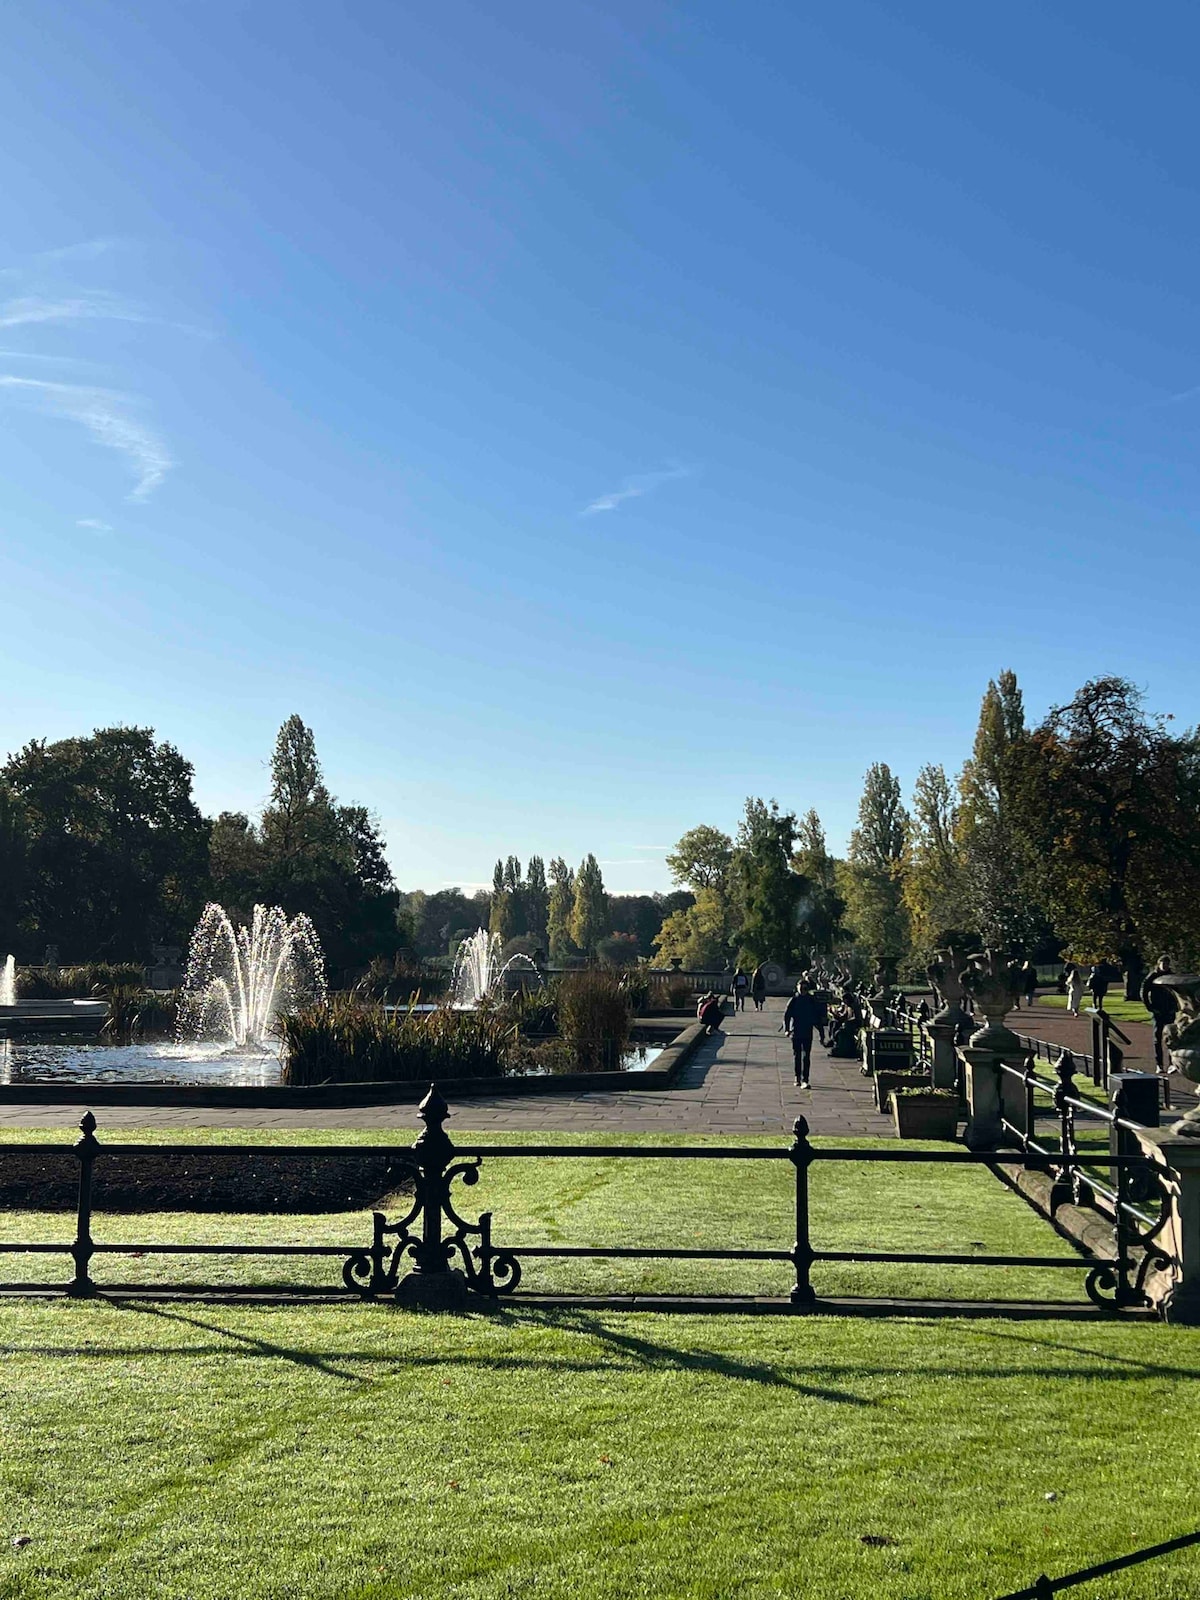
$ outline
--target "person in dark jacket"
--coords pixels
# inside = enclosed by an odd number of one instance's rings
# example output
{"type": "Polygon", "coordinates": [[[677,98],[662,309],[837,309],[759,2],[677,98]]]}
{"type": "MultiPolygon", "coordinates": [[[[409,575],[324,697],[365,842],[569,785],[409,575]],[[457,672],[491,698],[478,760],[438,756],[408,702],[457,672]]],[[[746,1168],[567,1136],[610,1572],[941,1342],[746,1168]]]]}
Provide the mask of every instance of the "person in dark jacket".
{"type": "Polygon", "coordinates": [[[785,1010],[783,1026],[785,1033],[791,1037],[794,1059],[795,1081],[798,1086],[808,1087],[811,1068],[811,1053],[814,1028],[824,1044],[824,1029],[827,1015],[825,1003],[812,993],[811,983],[802,979],[785,1010]]]}
{"type": "Polygon", "coordinates": [[[761,1011],[765,1002],[766,992],[766,981],[761,964],[754,969],[751,982],[751,993],[756,1011],[761,1011]]]}
{"type": "Polygon", "coordinates": [[[1107,964],[1103,961],[1098,961],[1092,966],[1088,979],[1088,988],[1092,998],[1094,1009],[1098,1012],[1103,1011],[1103,1003],[1109,987],[1109,970],[1107,964]]]}
{"type": "Polygon", "coordinates": [[[1032,1008],[1036,997],[1038,986],[1038,976],[1036,966],[1027,958],[1021,968],[1021,989],[1027,1008],[1032,1008]]]}
{"type": "Polygon", "coordinates": [[[1165,1029],[1176,1017],[1179,1004],[1171,990],[1156,982],[1160,976],[1170,972],[1173,964],[1170,956],[1164,954],[1147,977],[1141,988],[1141,1000],[1152,1015],[1154,1027],[1154,1046],[1156,1065],[1161,1073],[1164,1069],[1163,1034],[1165,1029]]]}

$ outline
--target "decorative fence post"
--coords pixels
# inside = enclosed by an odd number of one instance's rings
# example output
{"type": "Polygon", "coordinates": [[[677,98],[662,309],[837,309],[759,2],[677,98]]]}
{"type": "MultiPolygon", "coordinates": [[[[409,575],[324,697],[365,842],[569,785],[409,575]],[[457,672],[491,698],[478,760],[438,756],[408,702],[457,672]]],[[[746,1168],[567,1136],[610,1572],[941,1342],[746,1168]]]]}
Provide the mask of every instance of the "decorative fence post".
{"type": "Polygon", "coordinates": [[[813,1257],[809,1229],[808,1172],[815,1156],[809,1141],[807,1120],[801,1115],[793,1124],[794,1140],[789,1150],[789,1157],[793,1164],[796,1178],[795,1205],[796,1238],[792,1254],[796,1272],[796,1281],[790,1293],[792,1305],[811,1308],[815,1303],[816,1297],[809,1278],[813,1257]]]}
{"type": "Polygon", "coordinates": [[[77,1209],[76,1236],[71,1248],[75,1271],[67,1290],[68,1295],[77,1298],[91,1298],[98,1292],[89,1272],[90,1261],[94,1252],[94,1246],[91,1234],[92,1190],[93,1165],[100,1146],[94,1135],[97,1120],[89,1109],[80,1120],[81,1135],[74,1147],[80,1164],[77,1209]]]}
{"type": "Polygon", "coordinates": [[[1071,1202],[1078,1206],[1090,1206],[1095,1196],[1074,1161],[1078,1154],[1075,1127],[1075,1108],[1070,1102],[1078,1097],[1075,1081],[1076,1063],[1071,1053],[1064,1049],[1055,1068],[1058,1084],[1053,1095],[1053,1102],[1059,1118],[1060,1154],[1073,1163],[1060,1165],[1051,1188],[1050,1203],[1052,1210],[1065,1203],[1071,1202]]]}
{"type": "Polygon", "coordinates": [[[450,1113],[448,1105],[436,1085],[432,1085],[418,1108],[418,1115],[426,1126],[411,1148],[416,1161],[415,1198],[421,1221],[421,1235],[406,1246],[414,1264],[412,1270],[398,1282],[394,1295],[398,1304],[429,1309],[455,1309],[469,1304],[472,1294],[464,1274],[448,1266],[452,1245],[442,1237],[442,1220],[448,1206],[455,1148],[443,1125],[450,1113]]]}

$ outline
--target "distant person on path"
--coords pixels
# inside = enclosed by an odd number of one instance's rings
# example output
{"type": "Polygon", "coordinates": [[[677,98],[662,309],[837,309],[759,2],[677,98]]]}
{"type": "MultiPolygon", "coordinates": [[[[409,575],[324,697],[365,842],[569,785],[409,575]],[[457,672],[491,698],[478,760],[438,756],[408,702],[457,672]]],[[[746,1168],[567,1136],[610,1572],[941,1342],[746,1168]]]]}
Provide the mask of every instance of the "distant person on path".
{"type": "Polygon", "coordinates": [[[1101,960],[1092,965],[1088,980],[1088,988],[1092,998],[1094,1009],[1099,1012],[1103,1011],[1103,1003],[1109,987],[1109,981],[1107,964],[1101,960]]]}
{"type": "Polygon", "coordinates": [[[1163,1034],[1165,1028],[1177,1017],[1178,1003],[1175,996],[1170,990],[1155,981],[1159,976],[1171,972],[1173,964],[1170,955],[1163,955],[1147,977],[1141,988],[1141,1000],[1151,1013],[1154,1026],[1154,1049],[1157,1068],[1161,1072],[1164,1068],[1163,1034]]]}
{"type": "Polygon", "coordinates": [[[1036,968],[1029,959],[1025,959],[1021,971],[1021,986],[1027,1008],[1032,1008],[1036,996],[1038,985],[1038,977],[1036,968]]]}
{"type": "Polygon", "coordinates": [[[723,1010],[720,996],[710,991],[701,997],[697,1010],[698,1019],[704,1026],[709,1035],[720,1031],[723,1017],[723,1010]]]}
{"type": "Polygon", "coordinates": [[[1078,1018],[1083,989],[1083,976],[1080,968],[1073,960],[1068,962],[1063,972],[1068,1014],[1078,1018]]]}
{"type": "Polygon", "coordinates": [[[797,1086],[809,1087],[813,1030],[817,1030],[823,1045],[825,1041],[824,1031],[827,1013],[825,1003],[815,996],[808,980],[802,979],[797,987],[797,991],[790,1000],[784,1014],[783,1030],[791,1037],[794,1060],[795,1081],[797,1086]]]}
{"type": "Polygon", "coordinates": [[[735,1013],[744,1011],[746,995],[750,985],[749,977],[739,965],[735,971],[732,982],[732,988],[735,1013]]]}
{"type": "Polygon", "coordinates": [[[761,963],[754,971],[751,982],[751,993],[756,1011],[762,1011],[765,1002],[766,992],[766,981],[761,963]]]}

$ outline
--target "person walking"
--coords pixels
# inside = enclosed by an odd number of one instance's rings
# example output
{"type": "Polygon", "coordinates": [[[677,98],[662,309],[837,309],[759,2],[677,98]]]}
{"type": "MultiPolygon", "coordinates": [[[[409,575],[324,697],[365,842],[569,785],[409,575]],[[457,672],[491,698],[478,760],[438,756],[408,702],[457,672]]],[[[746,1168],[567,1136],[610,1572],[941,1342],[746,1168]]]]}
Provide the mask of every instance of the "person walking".
{"type": "Polygon", "coordinates": [[[796,1086],[809,1088],[813,1031],[817,1031],[823,1045],[825,1040],[826,1005],[812,991],[811,983],[803,978],[797,986],[797,990],[790,1000],[784,1014],[783,1031],[791,1037],[793,1051],[796,1086]]]}
{"type": "Polygon", "coordinates": [[[1103,1004],[1109,985],[1109,981],[1107,964],[1103,961],[1098,961],[1092,966],[1088,979],[1088,988],[1091,995],[1094,1009],[1098,1012],[1103,1012],[1103,1004]]]}
{"type": "Polygon", "coordinates": [[[766,991],[766,980],[761,963],[756,967],[751,979],[751,993],[756,1011],[761,1012],[765,1003],[766,991]]]}
{"type": "Polygon", "coordinates": [[[1083,978],[1081,968],[1072,960],[1066,964],[1063,972],[1068,1014],[1073,1017],[1078,1017],[1083,990],[1083,978]]]}
{"type": "Polygon", "coordinates": [[[738,964],[733,977],[732,986],[735,1013],[744,1012],[746,995],[750,985],[750,978],[738,964]]]}
{"type": "Polygon", "coordinates": [[[1021,986],[1027,1008],[1032,1008],[1036,996],[1038,985],[1038,977],[1036,968],[1028,958],[1024,962],[1021,969],[1021,986]]]}
{"type": "Polygon", "coordinates": [[[1171,972],[1173,964],[1170,956],[1165,954],[1160,957],[1156,966],[1148,975],[1141,988],[1141,1001],[1151,1013],[1154,1026],[1154,1050],[1157,1069],[1160,1073],[1164,1071],[1163,1033],[1166,1027],[1175,1020],[1178,1010],[1178,1003],[1172,991],[1156,981],[1162,975],[1171,972]]]}

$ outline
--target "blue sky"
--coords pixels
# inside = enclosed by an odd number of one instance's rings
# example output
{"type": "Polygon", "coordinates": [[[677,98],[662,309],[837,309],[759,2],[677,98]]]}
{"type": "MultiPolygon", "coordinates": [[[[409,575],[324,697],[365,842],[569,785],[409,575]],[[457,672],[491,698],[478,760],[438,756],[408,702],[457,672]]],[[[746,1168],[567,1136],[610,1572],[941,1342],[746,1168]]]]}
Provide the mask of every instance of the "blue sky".
{"type": "Polygon", "coordinates": [[[258,807],[275,727],[294,710],[313,726],[332,789],[377,811],[403,887],[486,881],[497,854],[598,854],[614,889],[667,887],[662,848],[699,820],[732,827],[747,792],[821,811],[835,845],[845,843],[867,764],[887,759],[909,785],[922,761],[962,762],[987,678],[1012,665],[1035,716],[1099,672],[1123,672],[1186,724],[1200,717],[1193,583],[1200,378],[1196,328],[1195,11],[1180,4],[788,4],[353,4],[42,0],[5,13],[0,248],[0,749],[120,721],[153,725],[192,759],[205,809],[258,807]]]}

